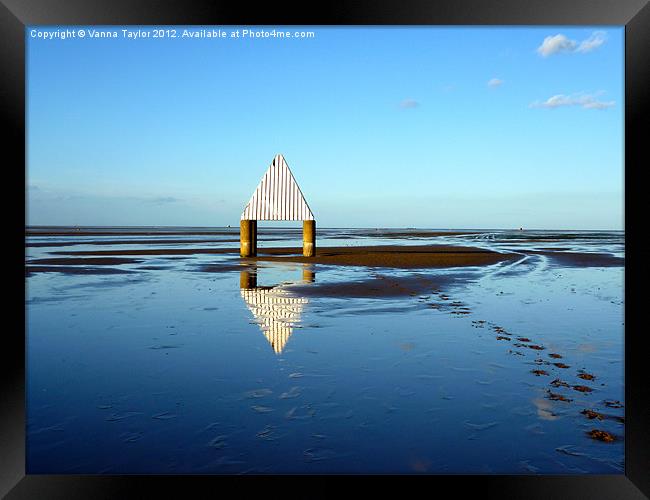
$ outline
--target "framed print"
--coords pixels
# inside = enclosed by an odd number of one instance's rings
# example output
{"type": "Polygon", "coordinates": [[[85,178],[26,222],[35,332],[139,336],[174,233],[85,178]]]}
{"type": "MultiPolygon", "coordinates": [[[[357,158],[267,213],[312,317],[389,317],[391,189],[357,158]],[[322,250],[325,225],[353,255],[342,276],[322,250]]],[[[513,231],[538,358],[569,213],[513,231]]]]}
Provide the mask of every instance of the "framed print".
{"type": "Polygon", "coordinates": [[[284,476],[419,476],[463,492],[472,486],[499,498],[644,498],[648,493],[648,416],[640,316],[645,251],[640,240],[644,208],[638,173],[643,164],[642,127],[647,110],[649,8],[644,1],[571,3],[367,2],[322,6],[317,15],[270,5],[255,11],[224,2],[3,2],[3,93],[11,189],[26,195],[7,209],[16,264],[7,271],[24,285],[24,304],[9,305],[15,319],[3,380],[2,491],[9,498],[130,497],[160,491],[169,494],[249,475],[262,481],[284,476]]]}

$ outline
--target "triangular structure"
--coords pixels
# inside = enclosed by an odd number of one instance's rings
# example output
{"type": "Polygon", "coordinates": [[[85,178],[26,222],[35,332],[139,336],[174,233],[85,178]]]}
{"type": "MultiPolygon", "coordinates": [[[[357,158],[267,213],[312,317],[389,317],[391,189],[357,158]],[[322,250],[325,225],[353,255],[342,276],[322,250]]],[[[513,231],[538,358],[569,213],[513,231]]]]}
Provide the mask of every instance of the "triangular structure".
{"type": "Polygon", "coordinates": [[[314,217],[298,185],[283,156],[278,153],[272,162],[245,208],[241,216],[241,220],[282,220],[286,221],[293,220],[314,220],[314,217]]]}
{"type": "Polygon", "coordinates": [[[299,323],[304,306],[308,303],[308,298],[296,297],[289,294],[281,287],[261,288],[241,289],[241,294],[247,306],[254,316],[262,331],[277,355],[281,353],[293,331],[294,326],[299,323]]]}

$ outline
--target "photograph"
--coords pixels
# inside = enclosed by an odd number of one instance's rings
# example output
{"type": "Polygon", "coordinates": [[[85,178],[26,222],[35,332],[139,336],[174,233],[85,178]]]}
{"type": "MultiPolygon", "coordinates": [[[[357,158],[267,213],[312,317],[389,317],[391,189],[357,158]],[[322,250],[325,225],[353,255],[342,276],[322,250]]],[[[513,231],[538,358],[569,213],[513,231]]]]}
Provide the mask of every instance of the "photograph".
{"type": "Polygon", "coordinates": [[[625,29],[621,26],[37,26],[25,26],[26,237],[25,242],[26,473],[33,474],[419,474],[623,475],[625,470],[624,283],[625,258],[624,193],[625,29]]]}

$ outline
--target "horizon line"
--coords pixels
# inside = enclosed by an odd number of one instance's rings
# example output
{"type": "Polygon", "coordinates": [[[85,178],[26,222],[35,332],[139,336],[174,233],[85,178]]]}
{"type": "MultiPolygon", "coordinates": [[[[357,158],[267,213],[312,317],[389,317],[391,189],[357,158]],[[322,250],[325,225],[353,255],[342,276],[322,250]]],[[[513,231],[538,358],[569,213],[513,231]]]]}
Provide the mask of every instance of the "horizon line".
{"type": "MultiPolygon", "coordinates": [[[[474,231],[479,230],[483,231],[492,230],[555,231],[625,231],[625,229],[611,229],[598,228],[582,229],[574,228],[570,229],[554,228],[494,227],[473,228],[469,227],[452,227],[396,226],[316,226],[322,229],[395,229],[418,230],[453,230],[474,231]]],[[[190,228],[213,229],[232,229],[238,227],[238,225],[221,226],[165,225],[90,225],[48,224],[30,225],[26,224],[25,228],[113,228],[190,228]]],[[[290,228],[279,226],[275,226],[275,228],[282,229],[290,229],[290,228]]],[[[286,222],[284,221],[272,221],[275,222],[286,222]]],[[[288,222],[297,222],[295,221],[285,221],[288,222]]]]}

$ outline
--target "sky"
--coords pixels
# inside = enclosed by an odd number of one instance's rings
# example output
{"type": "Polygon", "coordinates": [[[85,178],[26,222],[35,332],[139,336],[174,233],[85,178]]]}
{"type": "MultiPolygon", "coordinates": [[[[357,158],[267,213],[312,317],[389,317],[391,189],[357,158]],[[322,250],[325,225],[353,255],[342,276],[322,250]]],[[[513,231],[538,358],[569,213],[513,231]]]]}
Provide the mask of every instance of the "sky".
{"type": "Polygon", "coordinates": [[[624,30],[619,26],[467,27],[187,27],[191,35],[220,29],[226,37],[183,37],[183,27],[157,27],[176,30],[176,37],[154,37],[153,27],[34,27],[26,27],[27,57],[27,225],[203,226],[237,226],[244,207],[276,154],[283,153],[320,227],[508,228],[598,230],[623,229],[624,163],[624,30]],[[272,31],[313,32],[313,37],[271,37],[272,31]],[[95,38],[92,32],[116,33],[118,38],[95,38]],[[267,36],[243,36],[245,28],[267,36]]]}

